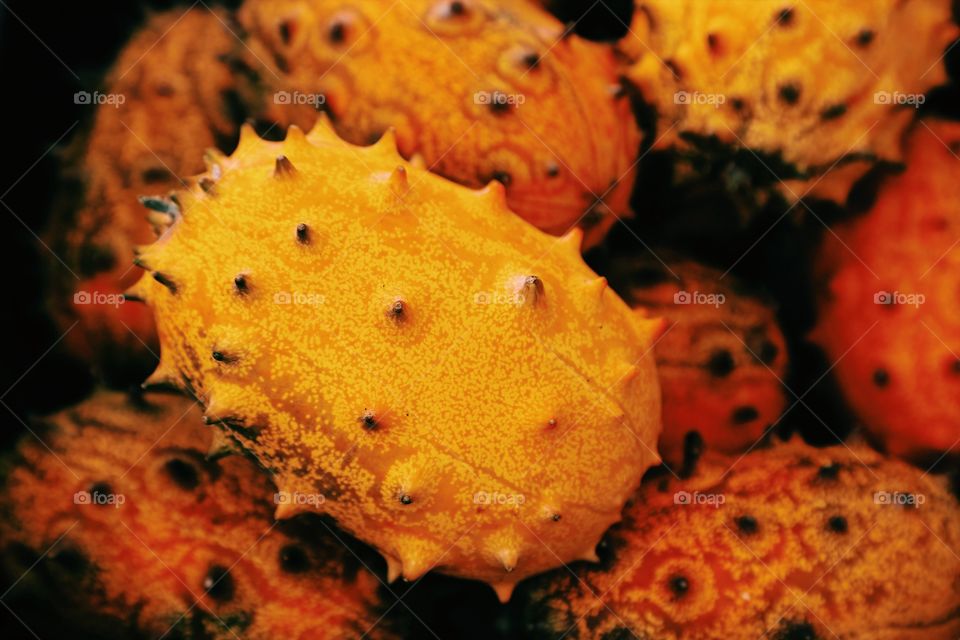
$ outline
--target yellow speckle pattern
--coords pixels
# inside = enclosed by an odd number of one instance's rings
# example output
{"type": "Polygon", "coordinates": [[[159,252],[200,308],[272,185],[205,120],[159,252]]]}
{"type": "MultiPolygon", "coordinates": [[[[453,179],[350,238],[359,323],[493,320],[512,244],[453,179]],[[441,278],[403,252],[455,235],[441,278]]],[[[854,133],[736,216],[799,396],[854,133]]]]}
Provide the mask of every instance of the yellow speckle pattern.
{"type": "Polygon", "coordinates": [[[955,244],[960,232],[960,159],[960,123],[931,120],[918,122],[908,137],[907,168],[903,174],[891,176],[882,184],[873,207],[861,217],[835,228],[835,234],[826,234],[817,259],[816,281],[824,283],[819,293],[818,324],[811,338],[825,349],[845,396],[874,440],[891,453],[931,463],[952,449],[955,455],[960,432],[960,317],[957,313],[957,293],[960,289],[960,255],[955,244]]]}
{"type": "Polygon", "coordinates": [[[250,67],[264,70],[260,75],[269,88],[283,93],[279,104],[268,94],[269,118],[307,128],[316,119],[317,94],[341,136],[354,144],[366,144],[394,126],[403,157],[421,156],[427,167],[461,184],[478,188],[494,178],[506,182],[509,207],[540,228],[558,236],[580,222],[588,231],[587,243],[598,240],[616,220],[613,214],[626,215],[639,145],[639,134],[625,94],[619,90],[618,64],[609,46],[581,40],[555,18],[532,3],[501,0],[358,0],[347,4],[328,0],[250,0],[242,5],[238,17],[248,33],[250,67]]]}
{"type": "Polygon", "coordinates": [[[952,20],[950,0],[868,0],[839,3],[829,0],[643,0],[637,4],[631,31],[619,44],[633,64],[627,74],[657,111],[661,146],[685,146],[684,136],[717,137],[721,142],[777,155],[812,180],[791,184],[784,194],[794,199],[812,188],[811,194],[844,201],[851,185],[877,160],[901,160],[900,136],[916,112],[916,97],[947,80],[942,54],[960,32],[952,20]]]}
{"type": "Polygon", "coordinates": [[[42,589],[49,599],[56,599],[58,616],[65,616],[74,631],[86,630],[93,637],[156,637],[196,632],[202,625],[205,637],[221,640],[238,637],[262,640],[281,638],[340,640],[360,637],[395,638],[387,622],[380,622],[379,579],[361,568],[354,556],[321,523],[304,520],[280,523],[273,522],[274,485],[251,460],[238,456],[213,461],[206,458],[210,429],[201,423],[201,410],[193,400],[170,394],[150,394],[138,400],[119,393],[100,391],[86,402],[53,415],[39,431],[44,445],[28,435],[18,450],[0,498],[5,517],[0,530],[7,564],[16,556],[11,550],[19,545],[45,557],[28,571],[22,565],[14,571],[25,576],[10,597],[26,589],[42,589]],[[92,498],[77,504],[74,493],[85,492],[92,498]]]}
{"type": "Polygon", "coordinates": [[[708,449],[732,454],[744,451],[758,443],[780,419],[787,405],[784,386],[788,365],[786,340],[777,322],[775,310],[761,294],[751,291],[735,277],[695,262],[662,254],[667,261],[666,265],[651,257],[623,258],[611,266],[611,277],[630,305],[648,317],[663,317],[669,325],[654,349],[663,396],[663,430],[659,442],[659,453],[678,472],[683,459],[684,439],[692,431],[697,431],[708,449]]]}
{"type": "Polygon", "coordinates": [[[817,449],[796,441],[738,457],[707,455],[694,476],[679,482],[668,475],[645,482],[620,524],[612,530],[602,569],[580,568],[575,577],[561,570],[533,581],[524,593],[529,637],[612,638],[716,640],[817,638],[908,640],[951,640],[960,630],[960,506],[941,479],[860,445],[817,449]]]}
{"type": "MultiPolygon", "coordinates": [[[[153,379],[185,383],[206,405],[208,419],[221,421],[262,464],[273,471],[281,489],[324,496],[318,509],[401,565],[407,579],[429,569],[490,582],[505,597],[516,580],[588,554],[656,457],[655,446],[660,426],[660,393],[650,346],[662,323],[638,317],[582,262],[578,229],[562,240],[545,234],[509,212],[499,183],[474,192],[401,160],[391,135],[373,147],[351,147],[322,120],[308,135],[293,127],[283,143],[264,142],[247,127],[233,156],[213,159],[208,177],[219,176],[214,197],[197,188],[178,197],[184,213],[160,241],[142,250],[141,263],[152,272],[136,288],[156,312],[162,349],[161,364],[153,379]],[[510,572],[491,554],[489,540],[501,540],[509,530],[519,560],[510,572]],[[296,172],[274,175],[278,156],[284,156],[296,172]],[[399,317],[389,311],[397,300],[404,302],[399,317]],[[236,289],[236,274],[244,274],[245,290],[236,289]]],[[[282,516],[315,507],[281,509],[282,516]]]]}

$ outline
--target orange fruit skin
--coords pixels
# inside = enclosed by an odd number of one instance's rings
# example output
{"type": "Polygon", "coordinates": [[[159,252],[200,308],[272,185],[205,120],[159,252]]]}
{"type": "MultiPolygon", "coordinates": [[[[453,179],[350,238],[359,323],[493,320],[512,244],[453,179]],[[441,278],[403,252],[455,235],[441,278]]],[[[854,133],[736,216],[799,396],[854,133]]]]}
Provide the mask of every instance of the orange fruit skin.
{"type": "Polygon", "coordinates": [[[826,234],[817,259],[817,281],[821,283],[817,326],[810,338],[825,350],[843,392],[871,439],[893,454],[930,464],[945,454],[956,457],[960,443],[960,307],[956,293],[960,285],[960,254],[955,243],[960,234],[960,164],[954,150],[960,141],[960,124],[943,121],[920,121],[909,134],[906,172],[889,178],[880,188],[874,206],[863,216],[836,227],[834,234],[826,234]]]}
{"type": "Polygon", "coordinates": [[[379,626],[378,578],[367,572],[327,525],[308,520],[279,524],[273,521],[275,487],[255,464],[239,455],[212,461],[206,454],[211,432],[201,422],[201,411],[193,400],[170,394],[149,394],[141,399],[102,390],[86,401],[52,416],[37,433],[42,442],[25,435],[0,497],[6,517],[0,529],[5,570],[19,576],[26,568],[17,564],[14,548],[43,556],[9,597],[31,592],[56,603],[60,623],[104,637],[152,637],[204,628],[211,638],[340,638],[357,637],[369,630],[374,638],[395,638],[387,622],[379,626]]]}

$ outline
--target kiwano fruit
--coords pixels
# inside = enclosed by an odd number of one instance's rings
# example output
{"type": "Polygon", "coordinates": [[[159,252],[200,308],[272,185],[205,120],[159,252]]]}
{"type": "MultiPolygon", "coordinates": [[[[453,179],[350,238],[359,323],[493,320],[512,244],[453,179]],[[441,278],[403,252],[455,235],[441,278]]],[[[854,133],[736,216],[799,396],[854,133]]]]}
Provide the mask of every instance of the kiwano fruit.
{"type": "Polygon", "coordinates": [[[210,439],[195,402],[176,395],[158,394],[132,398],[119,393],[99,392],[89,400],[51,417],[38,433],[40,443],[27,436],[5,472],[6,484],[1,497],[4,572],[19,580],[5,596],[32,629],[55,625],[48,637],[61,636],[64,626],[73,629],[73,637],[118,638],[145,637],[281,639],[356,638],[369,631],[373,638],[396,638],[380,620],[379,579],[361,567],[357,558],[325,523],[307,518],[281,523],[273,522],[274,487],[253,462],[240,456],[211,460],[200,445],[210,439]],[[31,617],[25,605],[31,593],[57,605],[55,612],[41,611],[31,617]]]}
{"type": "Polygon", "coordinates": [[[817,449],[796,441],[735,458],[706,454],[693,477],[680,481],[667,474],[646,482],[620,524],[610,532],[602,568],[552,572],[526,585],[514,600],[524,605],[529,637],[676,640],[820,639],[837,638],[871,640],[950,640],[960,633],[960,508],[944,481],[861,445],[817,449]]]}
{"type": "Polygon", "coordinates": [[[631,31],[619,44],[624,54],[634,62],[625,73],[656,111],[659,147],[674,147],[689,154],[722,153],[721,149],[747,149],[744,162],[757,170],[760,179],[787,180],[783,193],[791,201],[808,194],[844,202],[853,183],[877,161],[901,161],[901,135],[925,98],[924,93],[947,79],[943,53],[960,32],[952,21],[951,0],[863,0],[840,3],[829,0],[643,0],[637,4],[631,31]]]}
{"type": "Polygon", "coordinates": [[[52,313],[61,331],[67,332],[64,341],[69,352],[90,363],[112,383],[129,383],[149,372],[156,341],[152,318],[140,305],[124,305],[120,294],[140,276],[129,264],[134,246],[154,238],[146,213],[136,200],[143,194],[164,194],[183,185],[182,178],[202,171],[202,153],[210,146],[227,144],[241,123],[234,121],[233,73],[219,58],[230,54],[237,40],[223,24],[224,17],[202,9],[156,15],[127,45],[106,79],[103,91],[88,95],[85,109],[94,110],[90,132],[73,142],[67,168],[77,185],[62,188],[46,239],[57,260],[50,258],[52,313]]]}
{"type": "Polygon", "coordinates": [[[872,439],[890,453],[930,463],[948,451],[957,457],[960,440],[960,255],[956,244],[960,233],[960,161],[960,122],[921,121],[908,136],[907,169],[882,184],[873,207],[863,216],[836,227],[835,234],[825,235],[818,259],[816,281],[824,283],[818,306],[818,324],[810,338],[823,348],[832,363],[842,391],[872,439]]]}
{"type": "Polygon", "coordinates": [[[769,302],[745,287],[734,277],[689,260],[667,258],[667,265],[652,258],[629,258],[616,261],[611,267],[611,284],[631,306],[648,315],[665,318],[669,326],[656,344],[654,350],[663,397],[663,428],[659,442],[659,454],[676,470],[680,469],[686,442],[696,441],[710,449],[732,454],[744,451],[758,443],[779,420],[785,408],[784,384],[788,359],[785,339],[769,302]]]}
{"type": "Polygon", "coordinates": [[[431,170],[466,186],[479,187],[494,179],[504,183],[510,208],[541,229],[558,236],[580,222],[587,230],[587,244],[599,239],[620,215],[627,214],[640,136],[619,76],[618,63],[610,46],[585,41],[534,3],[502,0],[360,0],[346,4],[329,0],[249,0],[239,9],[239,20],[248,33],[246,59],[266,88],[267,119],[309,128],[321,107],[330,115],[338,134],[354,144],[370,144],[394,126],[400,151],[405,158],[420,156],[431,170]]]}
{"type": "Polygon", "coordinates": [[[184,385],[206,404],[206,415],[273,472],[281,490],[325,499],[321,504],[282,504],[277,517],[320,509],[387,557],[391,573],[412,580],[431,569],[491,583],[505,599],[516,580],[574,559],[593,557],[594,547],[656,456],[654,449],[660,426],[659,390],[653,358],[645,355],[662,323],[637,316],[581,260],[579,228],[561,239],[544,234],[509,211],[499,182],[477,192],[410,165],[398,155],[392,133],[370,148],[345,144],[322,119],[308,135],[292,127],[283,143],[262,141],[246,126],[234,155],[217,159],[189,192],[178,194],[179,213],[158,243],[142,249],[138,262],[150,272],[130,294],[148,301],[157,316],[162,362],[148,383],[184,385]]]}

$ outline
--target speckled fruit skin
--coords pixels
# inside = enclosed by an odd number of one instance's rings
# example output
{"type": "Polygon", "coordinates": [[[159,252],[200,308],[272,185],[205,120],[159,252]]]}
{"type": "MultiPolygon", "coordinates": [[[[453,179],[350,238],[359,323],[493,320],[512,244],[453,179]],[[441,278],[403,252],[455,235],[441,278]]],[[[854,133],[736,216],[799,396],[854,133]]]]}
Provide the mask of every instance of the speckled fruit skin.
{"type": "Polygon", "coordinates": [[[129,268],[133,247],[155,238],[145,210],[136,202],[139,195],[164,194],[183,185],[181,179],[203,170],[202,155],[207,148],[236,133],[239,124],[232,120],[225,99],[236,80],[223,59],[233,50],[237,39],[225,27],[226,16],[203,8],[156,15],[127,43],[98,92],[112,99],[111,103],[90,103],[81,108],[94,111],[90,131],[73,142],[66,169],[79,183],[79,195],[62,193],[45,238],[56,258],[50,257],[52,315],[65,336],[64,343],[70,353],[87,362],[113,382],[131,384],[153,365],[151,351],[158,349],[151,315],[140,306],[75,302],[96,294],[117,297],[140,277],[137,270],[129,268]]]}
{"type": "Polygon", "coordinates": [[[505,182],[509,207],[540,228],[558,236],[579,223],[585,227],[587,245],[599,240],[619,216],[626,216],[640,139],[628,100],[619,83],[618,66],[611,47],[582,40],[534,3],[499,0],[359,0],[348,3],[329,0],[248,0],[239,10],[239,19],[248,33],[248,63],[271,89],[289,92],[292,99],[282,104],[268,104],[273,120],[309,128],[316,116],[313,103],[291,107],[297,96],[322,95],[337,132],[353,144],[370,144],[390,126],[395,128],[401,154],[408,159],[419,154],[431,170],[467,186],[479,187],[494,179],[505,182]],[[476,98],[496,92],[511,99],[505,103],[476,98]]]}
{"type": "Polygon", "coordinates": [[[361,637],[393,638],[386,623],[374,625],[380,617],[377,577],[365,571],[333,532],[317,521],[273,522],[274,486],[252,461],[238,456],[213,461],[205,456],[211,433],[202,424],[200,407],[188,399],[166,393],[133,399],[120,393],[98,392],[91,399],[51,417],[38,433],[44,445],[28,435],[17,450],[0,498],[4,574],[23,579],[5,597],[13,598],[34,589],[77,634],[96,638],[167,637],[269,640],[278,638],[341,639],[361,637]],[[76,503],[75,492],[123,497],[107,504],[76,503]]]}
{"type": "Polygon", "coordinates": [[[893,454],[930,462],[946,454],[960,456],[960,300],[960,251],[956,250],[960,229],[960,162],[955,153],[960,144],[960,122],[920,121],[908,138],[907,170],[891,178],[881,187],[873,208],[860,218],[835,228],[835,234],[826,235],[817,260],[816,281],[823,284],[818,305],[818,325],[810,337],[825,350],[844,395],[873,439],[893,454]]]}
{"type": "Polygon", "coordinates": [[[143,249],[138,262],[151,272],[133,291],[155,309],[161,343],[161,364],[151,381],[185,385],[206,404],[206,414],[274,473],[277,485],[288,492],[325,496],[323,505],[281,505],[278,517],[320,509],[387,556],[391,575],[414,579],[431,569],[491,583],[505,600],[516,580],[578,558],[589,558],[602,532],[619,518],[622,505],[656,457],[654,449],[660,426],[659,390],[653,358],[645,354],[663,323],[638,317],[582,262],[579,229],[560,239],[544,234],[508,211],[499,182],[474,192],[401,160],[391,133],[374,147],[351,147],[322,120],[309,135],[293,127],[283,143],[267,143],[246,127],[233,157],[216,159],[199,187],[178,196],[182,213],[160,241],[143,249]]]}
{"type": "Polygon", "coordinates": [[[703,444],[709,449],[731,454],[742,452],[759,443],[781,417],[786,407],[783,380],[787,374],[788,356],[785,339],[770,302],[743,285],[736,277],[683,258],[669,256],[668,252],[657,251],[667,264],[651,257],[621,258],[610,267],[611,284],[629,304],[645,316],[662,317],[667,321],[667,329],[654,348],[663,399],[663,429],[659,441],[659,453],[672,468],[679,471],[684,455],[684,441],[692,431],[698,433],[703,444]]]}
{"type": "Polygon", "coordinates": [[[960,632],[960,560],[954,550],[960,545],[960,506],[940,479],[860,445],[816,449],[797,441],[738,457],[706,456],[691,479],[676,482],[669,474],[646,483],[611,535],[603,568],[553,572],[530,583],[515,599],[524,603],[530,638],[563,636],[572,639],[740,640],[767,638],[776,640],[844,638],[863,640],[951,640],[960,632]],[[892,504],[894,491],[924,498],[920,507],[892,504]]]}
{"type": "Polygon", "coordinates": [[[952,21],[951,0],[861,0],[839,4],[830,0],[787,2],[780,0],[642,0],[637,6],[631,31],[619,45],[626,57],[635,61],[626,73],[657,111],[659,146],[687,148],[693,138],[715,137],[726,144],[778,156],[796,170],[800,179],[789,181],[783,192],[790,200],[808,194],[844,202],[852,184],[877,160],[899,161],[902,157],[900,136],[916,113],[915,105],[902,105],[896,95],[921,94],[946,81],[943,53],[960,32],[952,21]]]}

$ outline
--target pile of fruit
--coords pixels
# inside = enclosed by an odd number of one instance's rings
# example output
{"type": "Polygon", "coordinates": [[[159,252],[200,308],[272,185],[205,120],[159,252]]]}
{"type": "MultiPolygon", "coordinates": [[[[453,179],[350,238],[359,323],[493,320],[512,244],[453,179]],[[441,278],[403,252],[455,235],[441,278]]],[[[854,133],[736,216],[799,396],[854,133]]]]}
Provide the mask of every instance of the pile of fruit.
{"type": "Polygon", "coordinates": [[[88,367],[97,385],[88,399],[33,422],[1,466],[0,568],[12,587],[1,599],[39,637],[144,638],[403,638],[758,639],[957,639],[960,631],[960,122],[947,56],[960,35],[950,0],[638,0],[624,19],[608,10],[611,35],[587,41],[555,4],[524,0],[244,0],[231,10],[195,5],[155,15],[129,40],[99,88],[107,100],[71,146],[62,174],[79,178],[82,189],[58,196],[44,240],[62,263],[51,261],[43,303],[63,335],[55,349],[88,367]]]}

